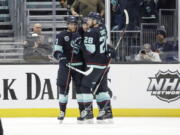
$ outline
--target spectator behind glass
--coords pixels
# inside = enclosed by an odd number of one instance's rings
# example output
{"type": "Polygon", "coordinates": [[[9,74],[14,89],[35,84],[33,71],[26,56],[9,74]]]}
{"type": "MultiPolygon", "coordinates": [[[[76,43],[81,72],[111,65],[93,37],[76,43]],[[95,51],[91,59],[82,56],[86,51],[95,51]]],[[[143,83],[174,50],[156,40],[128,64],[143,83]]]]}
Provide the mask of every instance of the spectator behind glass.
{"type": "Polygon", "coordinates": [[[151,49],[151,45],[147,43],[145,44],[144,44],[143,48],[138,52],[140,53],[135,56],[135,61],[144,62],[161,62],[161,61],[160,57],[158,53],[152,51],[151,49]]]}
{"type": "Polygon", "coordinates": [[[67,0],[59,0],[61,8],[67,8],[67,0]]]}
{"type": "Polygon", "coordinates": [[[126,8],[123,6],[125,6],[122,2],[122,0],[111,0],[111,24],[112,30],[122,30],[125,24],[125,20],[124,11],[122,11],[126,8]]]}
{"type": "Polygon", "coordinates": [[[67,8],[67,7],[72,5],[74,1],[75,0],[59,0],[61,8],[62,7],[63,8],[67,8]]]}
{"type": "Polygon", "coordinates": [[[70,15],[71,13],[71,9],[70,11],[71,6],[74,1],[75,0],[59,0],[60,4],[60,7],[63,8],[67,8],[67,15],[70,15]]]}
{"type": "Polygon", "coordinates": [[[140,4],[140,9],[141,23],[153,23],[157,22],[158,18],[157,14],[158,16],[158,12],[157,5],[154,1],[155,0],[143,0],[140,4]]]}
{"type": "Polygon", "coordinates": [[[101,14],[101,16],[104,16],[105,10],[104,12],[105,7],[103,1],[104,0],[75,0],[71,8],[71,11],[72,15],[77,16],[86,16],[91,12],[97,12],[101,14]]]}
{"type": "Polygon", "coordinates": [[[26,42],[25,40],[24,49],[24,60],[27,62],[38,63],[49,62],[49,58],[51,53],[52,53],[52,48],[48,40],[48,38],[41,34],[42,30],[42,28],[41,24],[37,24],[39,23],[35,24],[34,24],[33,28],[33,32],[28,35],[27,40],[26,42]]]}
{"type": "Polygon", "coordinates": [[[175,41],[171,42],[166,40],[166,36],[167,34],[164,26],[160,26],[157,31],[157,33],[156,37],[157,41],[153,46],[152,50],[160,54],[160,56],[163,62],[176,62],[178,58],[177,59],[178,48],[177,46],[179,45],[173,42],[175,41]]]}

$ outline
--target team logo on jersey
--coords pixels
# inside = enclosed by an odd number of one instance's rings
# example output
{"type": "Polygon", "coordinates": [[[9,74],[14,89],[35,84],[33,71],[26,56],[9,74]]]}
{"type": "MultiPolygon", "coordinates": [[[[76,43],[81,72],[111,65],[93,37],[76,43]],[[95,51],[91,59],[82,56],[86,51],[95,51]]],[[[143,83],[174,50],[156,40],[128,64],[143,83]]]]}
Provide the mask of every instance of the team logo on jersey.
{"type": "Polygon", "coordinates": [[[65,36],[64,39],[67,43],[70,39],[69,36],[65,36]]]}
{"type": "Polygon", "coordinates": [[[151,92],[151,95],[156,97],[161,100],[169,103],[178,100],[180,97],[180,73],[178,71],[172,72],[169,70],[165,72],[161,71],[160,71],[154,76],[156,77],[150,77],[150,83],[147,90],[149,92],[151,92]]]}

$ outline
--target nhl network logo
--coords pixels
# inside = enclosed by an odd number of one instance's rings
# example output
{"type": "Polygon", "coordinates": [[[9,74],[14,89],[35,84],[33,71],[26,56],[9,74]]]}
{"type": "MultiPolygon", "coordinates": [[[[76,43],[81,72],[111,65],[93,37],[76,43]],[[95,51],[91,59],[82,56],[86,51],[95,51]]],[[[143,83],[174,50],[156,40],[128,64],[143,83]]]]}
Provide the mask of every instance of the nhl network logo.
{"type": "Polygon", "coordinates": [[[161,100],[169,103],[178,100],[180,97],[180,73],[178,71],[172,72],[168,70],[169,71],[164,72],[160,71],[154,76],[156,77],[150,77],[150,83],[147,91],[150,91],[152,96],[156,96],[157,98],[161,100]]]}

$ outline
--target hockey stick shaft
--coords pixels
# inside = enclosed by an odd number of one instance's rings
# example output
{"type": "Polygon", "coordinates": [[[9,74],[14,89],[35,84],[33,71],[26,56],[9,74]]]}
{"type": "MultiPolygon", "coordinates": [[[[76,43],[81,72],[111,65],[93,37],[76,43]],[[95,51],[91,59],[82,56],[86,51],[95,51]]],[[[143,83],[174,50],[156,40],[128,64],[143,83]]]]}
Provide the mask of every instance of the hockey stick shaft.
{"type": "MultiPolygon", "coordinates": [[[[68,88],[69,82],[71,78],[71,69],[69,67],[68,74],[66,82],[65,90],[64,95],[68,94],[66,93],[68,88]]],[[[74,56],[73,50],[72,53],[70,63],[71,64],[73,60],[74,56]]]]}
{"type": "MultiPolygon", "coordinates": [[[[123,38],[124,38],[125,32],[129,23],[129,18],[127,10],[125,9],[124,11],[126,19],[126,25],[124,29],[123,30],[122,35],[117,43],[116,47],[115,48],[116,51],[119,46],[123,38]]],[[[104,77],[109,69],[109,66],[112,61],[112,58],[111,58],[108,63],[107,66],[104,71],[99,82],[96,86],[94,90],[93,95],[95,95],[101,83],[104,78],[104,77]]]]}
{"type": "Polygon", "coordinates": [[[124,29],[123,30],[122,35],[117,43],[116,47],[115,48],[116,51],[119,46],[125,34],[125,32],[129,23],[129,16],[127,10],[125,9],[124,11],[126,19],[126,24],[125,22],[126,25],[124,29]]]}

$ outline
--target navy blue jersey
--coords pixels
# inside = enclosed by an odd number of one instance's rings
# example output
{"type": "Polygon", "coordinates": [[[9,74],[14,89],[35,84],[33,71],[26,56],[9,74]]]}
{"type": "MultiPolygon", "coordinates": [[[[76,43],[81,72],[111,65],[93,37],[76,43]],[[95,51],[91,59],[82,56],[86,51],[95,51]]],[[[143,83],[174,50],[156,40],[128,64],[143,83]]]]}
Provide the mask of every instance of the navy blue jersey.
{"type": "Polygon", "coordinates": [[[107,34],[106,29],[104,29],[104,27],[99,26],[101,27],[97,27],[91,28],[86,32],[84,33],[83,46],[84,46],[83,51],[85,61],[88,67],[92,65],[93,66],[99,68],[105,68],[107,66],[108,60],[107,56],[106,55],[106,44],[107,34]]]}
{"type": "Polygon", "coordinates": [[[156,43],[152,46],[152,50],[156,52],[159,52],[160,54],[160,58],[161,56],[162,61],[169,62],[176,62],[178,58],[178,48],[177,46],[179,45],[175,44],[173,43],[175,42],[166,42],[164,43],[156,43]]]}
{"type": "Polygon", "coordinates": [[[168,52],[176,50],[175,49],[175,45],[174,47],[173,43],[169,42],[161,43],[156,42],[158,43],[155,43],[152,47],[152,48],[153,51],[162,52],[160,51],[164,52],[168,52]]]}
{"type": "Polygon", "coordinates": [[[82,62],[82,53],[80,52],[79,45],[81,41],[81,36],[76,32],[71,32],[65,31],[61,32],[61,33],[57,35],[55,48],[55,52],[56,50],[61,52],[62,53],[62,57],[65,57],[68,61],[69,62],[71,61],[72,53],[73,51],[73,59],[72,63],[78,62],[82,62]]]}

